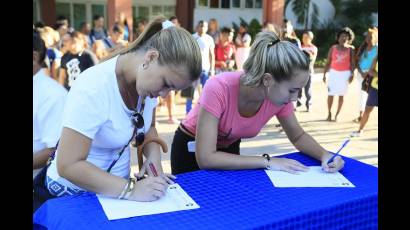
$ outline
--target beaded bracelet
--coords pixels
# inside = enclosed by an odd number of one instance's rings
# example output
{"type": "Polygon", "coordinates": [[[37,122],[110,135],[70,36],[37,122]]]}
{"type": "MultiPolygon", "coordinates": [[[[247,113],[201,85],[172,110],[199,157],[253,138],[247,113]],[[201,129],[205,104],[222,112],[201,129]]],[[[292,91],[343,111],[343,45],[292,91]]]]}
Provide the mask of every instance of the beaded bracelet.
{"type": "Polygon", "coordinates": [[[127,181],[127,182],[124,187],[121,193],[118,197],[118,199],[122,199],[124,196],[126,192],[130,185],[130,181],[127,181]]]}

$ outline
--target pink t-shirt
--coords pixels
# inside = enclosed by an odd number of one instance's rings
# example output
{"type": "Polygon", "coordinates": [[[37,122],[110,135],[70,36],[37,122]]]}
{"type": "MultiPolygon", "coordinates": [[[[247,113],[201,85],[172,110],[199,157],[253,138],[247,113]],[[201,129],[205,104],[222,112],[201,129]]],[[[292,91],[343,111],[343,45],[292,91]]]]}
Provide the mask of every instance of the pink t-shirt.
{"type": "Polygon", "coordinates": [[[194,134],[196,133],[196,128],[199,111],[201,107],[219,119],[217,146],[227,146],[242,138],[250,138],[256,136],[268,121],[275,115],[278,117],[287,117],[293,114],[294,108],[292,102],[282,106],[276,106],[266,99],[264,101],[258,112],[254,116],[247,118],[241,116],[238,110],[239,87],[240,81],[240,75],[244,73],[242,71],[238,72],[225,72],[220,74],[213,78],[209,79],[206,83],[201,95],[198,103],[188,114],[182,122],[183,126],[189,131],[194,134]]]}

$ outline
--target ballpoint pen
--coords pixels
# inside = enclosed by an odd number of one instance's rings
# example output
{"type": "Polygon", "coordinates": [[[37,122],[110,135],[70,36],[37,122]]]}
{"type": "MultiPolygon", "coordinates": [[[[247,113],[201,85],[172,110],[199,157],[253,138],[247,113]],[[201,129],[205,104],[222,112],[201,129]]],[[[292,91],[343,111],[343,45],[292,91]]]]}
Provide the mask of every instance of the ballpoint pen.
{"type": "Polygon", "coordinates": [[[351,139],[347,139],[343,144],[339,150],[328,160],[327,164],[331,163],[334,159],[335,157],[339,155],[340,151],[345,147],[350,140],[351,139]]]}
{"type": "Polygon", "coordinates": [[[150,161],[149,166],[154,176],[157,177],[158,175],[158,174],[153,163],[151,162],[150,161]]]}

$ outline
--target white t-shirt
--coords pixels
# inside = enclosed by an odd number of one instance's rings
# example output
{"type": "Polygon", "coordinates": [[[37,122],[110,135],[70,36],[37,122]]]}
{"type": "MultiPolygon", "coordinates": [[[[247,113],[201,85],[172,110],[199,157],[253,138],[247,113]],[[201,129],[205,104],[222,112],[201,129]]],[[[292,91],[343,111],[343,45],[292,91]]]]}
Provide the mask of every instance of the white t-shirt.
{"type": "MultiPolygon", "coordinates": [[[[45,74],[44,70],[42,69],[33,76],[33,155],[39,151],[48,148],[54,148],[60,136],[62,128],[61,125],[65,100],[67,95],[67,90],[55,80],[45,74]]],[[[33,170],[33,178],[36,176],[41,169],[33,170]]]]}
{"type": "Polygon", "coordinates": [[[202,70],[206,71],[210,71],[211,64],[210,61],[210,49],[214,50],[215,46],[214,40],[213,39],[210,35],[206,34],[204,34],[201,36],[198,35],[198,33],[194,33],[196,34],[193,34],[194,39],[196,40],[199,46],[201,51],[202,61],[202,70]]]}
{"type": "MultiPolygon", "coordinates": [[[[248,33],[246,33],[242,36],[244,37],[237,36],[236,38],[236,42],[239,43],[242,41],[244,43],[251,42],[252,38],[251,37],[248,33]]],[[[245,48],[243,47],[238,47],[241,48],[245,48]]],[[[247,48],[249,48],[248,46],[247,48]]]]}
{"type": "MultiPolygon", "coordinates": [[[[64,111],[63,126],[74,130],[92,139],[91,145],[87,160],[102,170],[106,171],[110,165],[118,156],[119,151],[126,145],[131,137],[134,128],[131,119],[133,111],[128,109],[121,96],[116,78],[115,69],[118,56],[117,56],[106,61],[89,68],[80,74],[69,91],[64,111]]],[[[120,158],[111,170],[111,174],[125,178],[128,178],[130,173],[130,151],[128,146],[125,150],[120,158]]],[[[152,98],[146,97],[143,115],[144,119],[144,129],[146,134],[150,128],[154,109],[157,104],[157,98],[152,98]]],[[[59,176],[57,171],[56,164],[58,156],[58,150],[55,158],[47,171],[47,176],[61,184],[71,188],[82,189],[67,180],[59,176]]]]}

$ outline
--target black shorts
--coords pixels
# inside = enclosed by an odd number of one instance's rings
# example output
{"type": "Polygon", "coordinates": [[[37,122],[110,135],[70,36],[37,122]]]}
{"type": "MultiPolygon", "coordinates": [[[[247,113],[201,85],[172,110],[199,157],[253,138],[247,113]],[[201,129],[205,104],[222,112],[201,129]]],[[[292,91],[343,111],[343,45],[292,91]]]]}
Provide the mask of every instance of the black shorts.
{"type": "MultiPolygon", "coordinates": [[[[188,172],[195,171],[200,169],[196,161],[195,153],[188,151],[187,143],[191,141],[195,141],[195,139],[185,133],[178,127],[178,128],[175,132],[171,148],[171,166],[172,174],[176,174],[188,172]]],[[[226,148],[219,148],[216,150],[240,155],[240,145],[241,139],[233,143],[226,148]]]]}
{"type": "Polygon", "coordinates": [[[368,98],[366,104],[366,106],[370,106],[374,107],[376,106],[377,108],[378,104],[378,90],[370,86],[369,89],[368,94],[368,98]]]}

